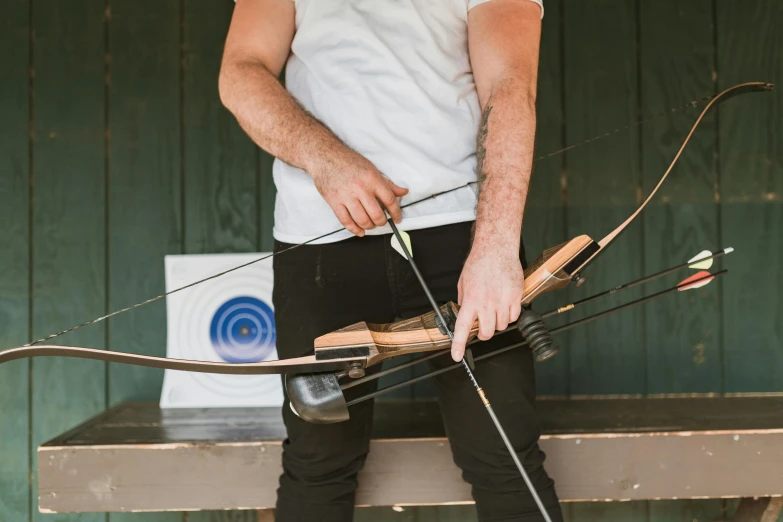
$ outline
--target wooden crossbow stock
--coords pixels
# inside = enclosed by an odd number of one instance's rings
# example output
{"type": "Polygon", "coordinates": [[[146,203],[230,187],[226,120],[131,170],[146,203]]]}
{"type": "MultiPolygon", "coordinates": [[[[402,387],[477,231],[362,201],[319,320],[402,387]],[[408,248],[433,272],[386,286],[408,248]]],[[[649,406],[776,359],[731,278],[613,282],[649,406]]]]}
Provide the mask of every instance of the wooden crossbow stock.
{"type": "MultiPolygon", "coordinates": [[[[417,317],[388,324],[357,323],[317,338],[314,342],[314,355],[290,359],[241,364],[174,359],[77,347],[34,344],[0,352],[0,364],[17,359],[41,356],[58,356],[89,359],[165,369],[218,374],[286,374],[286,388],[294,411],[308,421],[322,423],[339,422],[348,418],[348,409],[342,391],[338,378],[364,378],[364,369],[400,355],[443,350],[450,346],[450,340],[433,311],[417,317]]],[[[708,112],[720,102],[740,94],[773,90],[773,84],[762,82],[747,82],[730,87],[712,97],[697,118],[668,167],[646,199],[627,219],[598,242],[584,234],[565,243],[548,249],[524,271],[525,280],[522,304],[526,306],[542,293],[566,287],[573,280],[578,286],[585,280],[580,272],[617,238],[648,204],[671,172],[697,128],[708,112]]],[[[450,302],[440,307],[445,317],[455,317],[459,306],[450,302]]],[[[479,329],[476,322],[470,334],[470,340],[475,340],[479,329]]]]}

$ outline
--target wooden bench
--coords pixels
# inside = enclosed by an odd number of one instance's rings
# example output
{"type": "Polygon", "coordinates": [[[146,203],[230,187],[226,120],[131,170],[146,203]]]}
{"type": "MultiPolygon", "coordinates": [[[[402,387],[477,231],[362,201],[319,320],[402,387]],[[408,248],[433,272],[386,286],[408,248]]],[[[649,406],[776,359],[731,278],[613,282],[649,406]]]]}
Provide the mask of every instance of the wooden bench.
{"type": "MultiPolygon", "coordinates": [[[[555,480],[562,501],[619,501],[628,500],[745,497],[766,497],[761,502],[742,502],[739,515],[744,520],[777,520],[783,496],[783,397],[741,397],[729,398],[593,399],[539,400],[544,434],[540,444],[548,456],[547,469],[555,480]]],[[[39,509],[43,512],[75,512],[246,509],[266,509],[274,507],[284,431],[277,408],[237,409],[161,410],[156,404],[128,403],[112,409],[38,448],[39,509]]],[[[376,426],[370,454],[360,480],[357,504],[378,506],[471,503],[470,489],[452,460],[435,402],[426,401],[410,403],[381,402],[376,409],[376,426]]]]}

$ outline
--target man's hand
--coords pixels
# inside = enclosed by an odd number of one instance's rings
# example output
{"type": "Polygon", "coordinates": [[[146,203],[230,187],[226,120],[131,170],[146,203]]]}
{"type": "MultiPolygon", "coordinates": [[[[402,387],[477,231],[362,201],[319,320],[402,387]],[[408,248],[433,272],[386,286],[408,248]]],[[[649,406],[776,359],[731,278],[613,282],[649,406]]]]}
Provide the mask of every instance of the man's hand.
{"type": "Polygon", "coordinates": [[[356,236],[364,236],[365,231],[386,224],[386,216],[383,209],[387,209],[395,222],[399,224],[403,217],[397,198],[408,194],[408,189],[397,186],[387,178],[368,160],[359,154],[349,150],[343,157],[330,160],[328,164],[309,169],[317,189],[331,208],[342,225],[356,236]]]}
{"type": "Polygon", "coordinates": [[[509,323],[516,321],[520,315],[524,284],[524,274],[519,258],[519,252],[504,247],[480,249],[474,247],[465,264],[458,285],[458,302],[461,307],[458,314],[454,330],[454,340],[452,344],[452,356],[455,361],[459,361],[463,358],[470,331],[478,318],[479,324],[478,339],[489,340],[496,331],[507,329],[509,323]]]}

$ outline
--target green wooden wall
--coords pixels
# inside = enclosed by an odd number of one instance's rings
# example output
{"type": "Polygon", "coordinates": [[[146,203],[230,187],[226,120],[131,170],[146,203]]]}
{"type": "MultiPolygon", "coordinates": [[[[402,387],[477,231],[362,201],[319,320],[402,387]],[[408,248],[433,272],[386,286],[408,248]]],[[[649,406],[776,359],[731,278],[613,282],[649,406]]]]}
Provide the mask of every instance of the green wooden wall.
{"type": "MultiPolygon", "coordinates": [[[[221,47],[234,3],[191,0],[14,0],[3,8],[0,31],[0,348],[12,347],[162,292],[164,254],[269,250],[273,194],[270,157],[254,147],[220,105],[216,89],[221,47]]],[[[783,280],[779,270],[783,254],[783,96],[780,91],[734,99],[708,118],[654,204],[589,272],[590,284],[570,294],[577,297],[680,262],[704,248],[735,247],[738,251],[723,262],[731,274],[717,284],[606,319],[562,336],[563,354],[539,367],[540,393],[556,395],[783,392],[783,280]]],[[[540,77],[538,150],[543,154],[662,112],[744,80],[783,82],[783,4],[777,0],[546,0],[540,77]]],[[[0,366],[0,521],[222,522],[254,520],[251,513],[185,513],[44,515],[37,512],[36,446],[109,406],[128,399],[157,400],[162,378],[160,371],[87,361],[38,359],[0,366]]],[[[695,110],[672,113],[538,163],[524,231],[531,254],[583,232],[599,238],[627,216],[658,178],[690,126],[695,110]]],[[[158,303],[69,335],[66,343],[159,355],[165,354],[165,307],[158,303]]],[[[707,521],[732,508],[732,501],[707,500],[580,504],[564,506],[569,520],[707,521]]],[[[472,507],[358,510],[357,520],[474,521],[472,507]]],[[[421,397],[433,393],[426,383],[397,395],[421,397]]],[[[564,297],[545,296],[540,308],[547,308],[564,297]]]]}

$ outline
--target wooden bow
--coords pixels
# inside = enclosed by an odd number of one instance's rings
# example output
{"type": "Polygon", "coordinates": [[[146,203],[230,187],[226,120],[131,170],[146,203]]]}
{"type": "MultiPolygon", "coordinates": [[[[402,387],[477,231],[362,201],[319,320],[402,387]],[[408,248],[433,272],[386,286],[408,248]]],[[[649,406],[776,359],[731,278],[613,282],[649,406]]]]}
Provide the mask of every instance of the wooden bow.
{"type": "MultiPolygon", "coordinates": [[[[315,355],[285,360],[240,364],[174,359],[100,350],[88,348],[47,345],[26,346],[0,352],[0,364],[17,359],[40,356],[57,356],[90,359],[166,369],[206,373],[239,374],[303,374],[323,372],[347,372],[372,366],[397,355],[445,349],[451,344],[448,336],[437,326],[434,311],[420,316],[388,324],[357,323],[317,338],[314,343],[315,355]]],[[[531,265],[525,270],[523,305],[527,305],[544,292],[566,287],[573,280],[579,285],[584,279],[580,272],[618,237],[643,210],[659,189],[674,167],[694,133],[708,112],[720,102],[740,94],[773,90],[774,85],[763,82],[747,82],[730,87],[714,96],[701,112],[666,170],[654,188],[640,206],[622,223],[598,242],[585,235],[581,235],[565,243],[548,249],[531,265]]],[[[440,307],[445,316],[456,317],[457,304],[450,302],[440,307]]],[[[479,328],[476,322],[470,334],[470,340],[475,339],[479,328]]]]}

